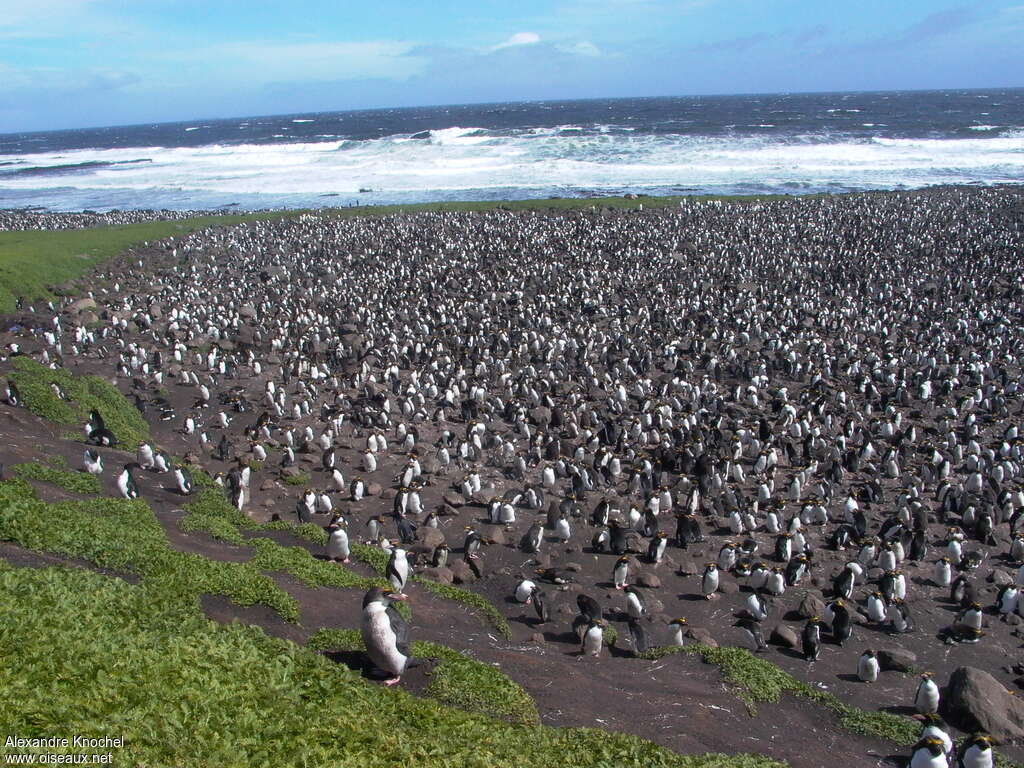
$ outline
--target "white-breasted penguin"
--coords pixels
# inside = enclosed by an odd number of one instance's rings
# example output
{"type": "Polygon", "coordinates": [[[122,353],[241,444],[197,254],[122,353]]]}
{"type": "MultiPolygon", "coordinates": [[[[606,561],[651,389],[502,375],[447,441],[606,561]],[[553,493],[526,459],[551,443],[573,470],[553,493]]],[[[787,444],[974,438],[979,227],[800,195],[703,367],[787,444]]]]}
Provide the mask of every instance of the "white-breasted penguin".
{"type": "Polygon", "coordinates": [[[389,686],[398,683],[408,664],[411,655],[408,636],[408,625],[391,605],[392,601],[405,599],[404,597],[387,591],[380,587],[374,587],[365,596],[363,602],[361,629],[362,638],[370,661],[378,668],[392,676],[382,682],[389,686]]]}

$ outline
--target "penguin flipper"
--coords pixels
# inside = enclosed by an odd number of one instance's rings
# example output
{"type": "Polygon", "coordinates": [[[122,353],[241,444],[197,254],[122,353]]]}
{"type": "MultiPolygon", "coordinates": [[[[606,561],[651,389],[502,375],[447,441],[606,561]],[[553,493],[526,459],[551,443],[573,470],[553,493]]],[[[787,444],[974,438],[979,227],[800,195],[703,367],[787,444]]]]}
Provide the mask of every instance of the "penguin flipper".
{"type": "Polygon", "coordinates": [[[386,610],[386,614],[389,620],[391,628],[396,637],[396,647],[398,651],[407,657],[411,658],[411,651],[409,639],[409,624],[405,621],[394,607],[389,605],[386,610]]]}

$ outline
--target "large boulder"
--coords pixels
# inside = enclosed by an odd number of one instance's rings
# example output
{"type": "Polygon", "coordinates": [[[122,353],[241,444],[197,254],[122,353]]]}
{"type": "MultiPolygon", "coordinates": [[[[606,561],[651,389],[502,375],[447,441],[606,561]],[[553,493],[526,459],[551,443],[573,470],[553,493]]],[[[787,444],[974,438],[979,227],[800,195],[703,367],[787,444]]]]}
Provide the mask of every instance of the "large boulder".
{"type": "Polygon", "coordinates": [[[445,542],[445,536],[439,529],[425,526],[421,526],[417,531],[417,537],[421,543],[431,551],[445,542]]]}
{"type": "Polygon", "coordinates": [[[88,310],[95,310],[98,306],[97,302],[91,298],[87,297],[75,301],[69,306],[69,310],[76,313],[88,310]]]}
{"type": "Polygon", "coordinates": [[[973,667],[960,667],[952,674],[942,702],[942,713],[949,722],[966,731],[982,731],[988,733],[997,744],[1024,738],[1024,703],[1010,693],[989,673],[973,667]]]}
{"type": "Polygon", "coordinates": [[[807,592],[798,607],[797,612],[800,617],[804,619],[809,619],[813,617],[820,617],[824,615],[826,607],[824,602],[818,597],[811,592],[807,592]]]}
{"type": "Polygon", "coordinates": [[[880,650],[877,655],[879,665],[882,670],[909,673],[913,671],[917,662],[917,658],[915,654],[903,649],[894,648],[880,650]]]}
{"type": "Polygon", "coordinates": [[[800,641],[796,632],[789,626],[780,624],[773,629],[770,635],[770,642],[781,647],[792,648],[798,648],[800,641]]]}

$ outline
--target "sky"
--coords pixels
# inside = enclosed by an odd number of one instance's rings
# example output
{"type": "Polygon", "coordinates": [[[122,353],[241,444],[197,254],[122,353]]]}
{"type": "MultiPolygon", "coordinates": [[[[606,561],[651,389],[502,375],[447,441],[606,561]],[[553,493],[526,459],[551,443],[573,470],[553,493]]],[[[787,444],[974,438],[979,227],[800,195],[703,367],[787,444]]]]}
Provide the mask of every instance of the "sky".
{"type": "Polygon", "coordinates": [[[709,94],[1006,87],[1024,87],[1024,5],[1021,0],[964,2],[933,0],[862,0],[856,3],[817,0],[361,0],[0,0],[0,133],[229,117],[387,107],[529,100],[709,94]]]}

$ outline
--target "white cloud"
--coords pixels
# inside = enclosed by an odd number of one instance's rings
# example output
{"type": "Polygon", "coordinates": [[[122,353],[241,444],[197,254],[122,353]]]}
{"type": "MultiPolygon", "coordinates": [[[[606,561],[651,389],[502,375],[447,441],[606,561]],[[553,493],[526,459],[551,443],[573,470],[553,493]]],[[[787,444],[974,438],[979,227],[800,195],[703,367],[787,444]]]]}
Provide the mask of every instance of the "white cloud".
{"type": "Polygon", "coordinates": [[[531,32],[520,32],[513,35],[505,41],[492,48],[491,50],[498,50],[504,48],[515,46],[529,45],[539,43],[541,39],[537,33],[531,32]]]}
{"type": "Polygon", "coordinates": [[[561,51],[575,55],[591,57],[599,57],[603,52],[593,43],[589,41],[581,41],[573,44],[564,44],[557,46],[561,51]]]}

